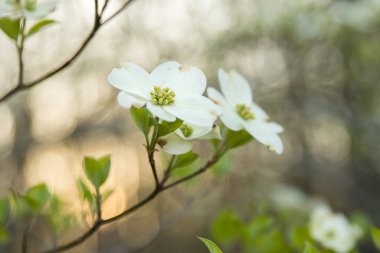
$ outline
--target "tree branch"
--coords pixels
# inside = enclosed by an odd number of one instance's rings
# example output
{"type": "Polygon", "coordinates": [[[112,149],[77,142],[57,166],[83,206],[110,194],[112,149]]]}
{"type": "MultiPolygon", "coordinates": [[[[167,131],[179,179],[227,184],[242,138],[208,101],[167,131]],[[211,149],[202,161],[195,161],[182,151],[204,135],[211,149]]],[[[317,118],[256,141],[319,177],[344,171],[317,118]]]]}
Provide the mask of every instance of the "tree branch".
{"type": "MultiPolygon", "coordinates": [[[[52,70],[44,74],[32,81],[24,83],[25,82],[19,83],[13,88],[3,95],[0,99],[0,103],[7,100],[16,94],[22,91],[27,90],[37,85],[55,75],[65,69],[73,63],[81,54],[88,45],[93,38],[101,27],[111,20],[116,17],[133,2],[136,0],[129,0],[120,7],[119,9],[103,22],[101,22],[102,16],[107,6],[108,1],[106,1],[101,11],[101,14],[98,14],[98,4],[97,0],[95,0],[96,5],[95,6],[95,19],[93,27],[88,35],[81,45],[74,53],[72,56],[59,66],[52,70]]],[[[19,65],[23,67],[23,62],[19,65]]]]}

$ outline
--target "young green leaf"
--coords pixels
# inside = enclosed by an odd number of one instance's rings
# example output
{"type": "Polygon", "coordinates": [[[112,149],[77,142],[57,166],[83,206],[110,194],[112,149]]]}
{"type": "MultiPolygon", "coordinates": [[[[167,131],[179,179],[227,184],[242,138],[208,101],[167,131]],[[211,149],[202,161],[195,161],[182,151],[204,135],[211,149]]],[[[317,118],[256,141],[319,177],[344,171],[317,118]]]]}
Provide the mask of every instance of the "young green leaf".
{"type": "Polygon", "coordinates": [[[83,164],[84,170],[87,177],[96,189],[100,189],[101,184],[102,186],[108,177],[110,169],[111,163],[110,156],[108,155],[98,159],[97,159],[90,157],[85,157],[83,164]]]}
{"type": "Polygon", "coordinates": [[[139,129],[146,137],[149,133],[150,129],[153,125],[157,123],[153,116],[145,109],[147,108],[139,108],[131,107],[130,111],[133,119],[136,125],[139,129]]]}
{"type": "Polygon", "coordinates": [[[177,156],[172,166],[172,170],[173,169],[179,168],[187,166],[191,164],[197,159],[199,155],[190,151],[189,152],[181,155],[177,156]]]}
{"type": "Polygon", "coordinates": [[[253,138],[249,133],[244,130],[237,131],[227,130],[225,140],[225,145],[227,149],[232,149],[246,144],[252,140],[253,138]]]}
{"type": "Polygon", "coordinates": [[[30,188],[24,197],[26,203],[31,211],[35,213],[39,212],[45,205],[49,199],[50,197],[50,193],[46,185],[47,184],[41,183],[30,188]]]}
{"type": "Polygon", "coordinates": [[[0,225],[5,223],[10,213],[10,206],[9,199],[7,198],[5,199],[0,200],[0,225]]]}
{"type": "Polygon", "coordinates": [[[246,229],[245,225],[242,220],[237,213],[227,210],[223,210],[219,214],[213,222],[211,228],[211,233],[214,239],[218,241],[222,245],[228,246],[234,244],[246,234],[246,229]]]}
{"type": "Polygon", "coordinates": [[[9,242],[9,237],[10,239],[8,231],[7,230],[6,231],[4,227],[0,226],[0,245],[1,245],[5,244],[9,242]]]}
{"type": "Polygon", "coordinates": [[[183,121],[177,118],[174,122],[170,122],[164,121],[160,124],[159,123],[158,130],[158,137],[161,137],[169,134],[173,132],[177,129],[182,125],[183,121]]]}
{"type": "Polygon", "coordinates": [[[320,253],[320,251],[314,247],[311,243],[307,242],[306,243],[303,253],[320,253]]]}
{"type": "Polygon", "coordinates": [[[86,184],[82,179],[78,179],[77,184],[78,185],[78,189],[80,192],[81,198],[86,201],[90,203],[88,204],[94,204],[95,202],[95,198],[93,194],[89,188],[86,184]]]}
{"type": "Polygon", "coordinates": [[[20,31],[20,20],[18,19],[12,19],[8,17],[2,17],[4,18],[0,18],[0,29],[10,38],[15,41],[17,40],[18,35],[20,31]]]}
{"type": "Polygon", "coordinates": [[[200,239],[207,247],[210,253],[222,253],[222,251],[215,243],[208,239],[200,237],[197,238],[200,239]]]}
{"type": "Polygon", "coordinates": [[[43,28],[52,24],[54,24],[57,22],[54,20],[50,19],[46,19],[38,22],[31,27],[26,36],[29,37],[35,34],[43,28]]]}
{"type": "Polygon", "coordinates": [[[375,227],[374,226],[371,230],[371,233],[372,239],[377,249],[380,250],[380,229],[379,229],[375,227]]]}

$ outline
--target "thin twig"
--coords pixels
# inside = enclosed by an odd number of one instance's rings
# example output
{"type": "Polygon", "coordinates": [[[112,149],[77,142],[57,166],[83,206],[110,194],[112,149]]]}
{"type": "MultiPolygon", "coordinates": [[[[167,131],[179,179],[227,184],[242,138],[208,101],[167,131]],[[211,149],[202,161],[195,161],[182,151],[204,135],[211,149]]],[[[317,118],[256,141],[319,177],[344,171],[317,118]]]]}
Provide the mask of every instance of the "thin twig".
{"type": "MultiPolygon", "coordinates": [[[[20,85],[19,83],[0,98],[0,103],[7,100],[19,92],[24,91],[30,89],[60,72],[65,69],[73,63],[81,54],[88,45],[93,38],[101,27],[116,17],[133,2],[136,0],[130,0],[125,3],[114,13],[103,22],[101,22],[102,17],[104,10],[102,9],[101,13],[102,15],[96,14],[97,18],[95,20],[93,27],[88,35],[82,43],[80,47],[76,50],[72,56],[59,66],[52,70],[44,74],[32,81],[28,82],[24,82],[20,85]]],[[[103,7],[104,9],[108,6],[104,5],[103,7]]],[[[97,13],[99,8],[95,8],[97,13]]]]}
{"type": "Polygon", "coordinates": [[[31,221],[28,221],[24,230],[22,238],[22,253],[27,253],[28,251],[28,241],[30,230],[31,225],[31,221]]]}

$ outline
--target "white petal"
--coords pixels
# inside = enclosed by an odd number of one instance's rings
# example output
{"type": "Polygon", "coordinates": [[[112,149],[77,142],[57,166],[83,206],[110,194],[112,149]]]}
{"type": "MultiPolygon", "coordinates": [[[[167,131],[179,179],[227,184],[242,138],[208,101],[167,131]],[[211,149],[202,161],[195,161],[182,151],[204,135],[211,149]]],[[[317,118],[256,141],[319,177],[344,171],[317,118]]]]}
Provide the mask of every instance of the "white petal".
{"type": "Polygon", "coordinates": [[[27,10],[24,6],[23,9],[23,13],[25,17],[35,19],[41,18],[47,15],[55,10],[57,3],[57,1],[56,0],[52,0],[50,1],[46,1],[37,5],[35,10],[31,11],[27,10]]]}
{"type": "Polygon", "coordinates": [[[241,75],[235,71],[232,71],[228,73],[221,69],[219,69],[218,74],[221,89],[226,99],[232,106],[236,106],[237,104],[241,104],[250,105],[252,101],[252,93],[251,88],[247,80],[241,75]]]}
{"type": "Polygon", "coordinates": [[[192,148],[192,143],[189,141],[182,139],[178,136],[175,134],[169,134],[165,140],[167,144],[163,145],[163,150],[168,153],[174,155],[178,155],[183,154],[189,152],[192,148]]]}
{"type": "Polygon", "coordinates": [[[252,120],[244,122],[245,127],[244,128],[258,141],[267,146],[268,146],[271,151],[275,151],[277,154],[281,154],[283,151],[283,146],[282,142],[277,133],[273,131],[273,129],[270,124],[270,123],[264,121],[256,120],[252,120]]]}
{"type": "Polygon", "coordinates": [[[205,97],[198,95],[200,96],[193,96],[183,97],[176,99],[174,103],[170,105],[164,107],[166,111],[180,119],[189,123],[200,126],[207,127],[212,126],[218,116],[221,112],[219,108],[209,99],[205,97]]]}
{"type": "Polygon", "coordinates": [[[151,87],[151,80],[149,75],[147,72],[137,65],[132,63],[123,63],[121,68],[116,68],[112,70],[108,77],[108,81],[115,87],[130,94],[139,96],[146,99],[151,99],[149,94],[151,87]]]}
{"type": "Polygon", "coordinates": [[[280,125],[274,122],[270,122],[269,121],[268,126],[271,130],[272,132],[276,133],[280,133],[284,131],[283,127],[280,125]]]}
{"type": "Polygon", "coordinates": [[[269,118],[269,117],[267,113],[258,105],[255,103],[253,101],[250,105],[250,109],[251,111],[254,115],[255,119],[264,120],[270,119],[269,118]]]}
{"type": "Polygon", "coordinates": [[[177,135],[186,140],[190,140],[198,138],[208,134],[212,129],[212,126],[203,127],[194,125],[187,122],[182,123],[185,124],[193,129],[192,135],[188,137],[185,137],[179,127],[176,131],[175,131],[177,135]]]}
{"type": "Polygon", "coordinates": [[[118,94],[117,99],[120,105],[128,109],[130,109],[132,105],[133,106],[137,108],[139,108],[143,107],[146,103],[147,102],[142,99],[128,94],[122,91],[118,94]]]}
{"type": "Polygon", "coordinates": [[[241,122],[243,121],[240,117],[235,111],[235,107],[234,109],[231,105],[230,106],[224,97],[215,89],[211,87],[207,89],[207,91],[208,97],[216,104],[220,107],[222,111],[222,116],[221,114],[220,118],[225,125],[229,128],[235,131],[242,130],[243,126],[241,122]]]}
{"type": "Polygon", "coordinates": [[[152,71],[151,76],[155,83],[153,84],[163,87],[168,87],[176,93],[176,95],[185,95],[187,96],[193,94],[202,95],[206,88],[206,78],[202,71],[194,67],[185,67],[178,63],[173,61],[169,61],[161,64],[152,71]]]}
{"type": "Polygon", "coordinates": [[[147,103],[147,108],[152,114],[160,119],[165,121],[172,122],[176,120],[176,117],[169,113],[161,106],[152,104],[153,103],[147,103]]]}
{"type": "Polygon", "coordinates": [[[203,140],[210,139],[217,139],[221,140],[224,138],[221,135],[220,129],[219,126],[214,126],[212,130],[207,134],[205,135],[200,137],[199,139],[205,139],[203,140]]]}

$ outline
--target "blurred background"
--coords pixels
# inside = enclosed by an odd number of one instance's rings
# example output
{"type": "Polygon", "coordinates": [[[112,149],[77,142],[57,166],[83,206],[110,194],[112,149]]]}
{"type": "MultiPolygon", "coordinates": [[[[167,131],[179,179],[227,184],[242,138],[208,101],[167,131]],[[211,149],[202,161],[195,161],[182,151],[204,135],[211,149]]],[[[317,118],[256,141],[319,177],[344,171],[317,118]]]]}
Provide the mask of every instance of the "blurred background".
{"type": "MultiPolygon", "coordinates": [[[[97,156],[112,154],[112,171],[106,187],[115,189],[104,205],[105,217],[114,216],[151,191],[153,181],[143,145],[144,140],[131,121],[129,112],[118,105],[115,98],[117,91],[107,83],[106,76],[123,61],[135,62],[150,71],[162,61],[173,60],[202,69],[208,78],[209,85],[217,86],[217,68],[234,69],[246,76],[254,89],[254,100],[271,115],[271,119],[283,125],[286,131],[281,135],[285,145],[285,153],[280,156],[268,151],[264,146],[253,143],[232,152],[219,172],[205,174],[195,182],[171,190],[128,218],[104,228],[84,244],[68,252],[207,252],[195,236],[208,236],[211,222],[221,209],[230,207],[248,215],[257,198],[269,198],[269,193],[278,183],[294,185],[307,194],[325,199],[336,210],[348,213],[359,210],[367,212],[376,223],[380,224],[380,64],[380,0],[192,0],[137,0],[123,14],[102,28],[80,58],[69,68],[38,86],[15,96],[0,106],[0,194],[6,195],[10,189],[20,192],[42,181],[68,204],[64,208],[80,217],[84,207],[77,192],[76,181],[82,174],[81,163],[84,155],[97,156]]],[[[75,51],[91,28],[93,17],[93,5],[87,1],[64,0],[50,17],[60,22],[26,41],[25,57],[26,79],[31,80],[64,61],[75,51]]],[[[17,80],[17,60],[15,47],[5,35],[0,33],[0,94],[8,91],[17,80]]],[[[54,242],[64,242],[85,231],[90,221],[88,217],[81,217],[80,222],[55,238],[43,222],[35,222],[30,244],[48,247],[54,242]]],[[[12,225],[10,242],[1,252],[19,252],[22,224],[12,225]]],[[[110,0],[109,15],[123,3],[118,0],[110,0]]]]}

